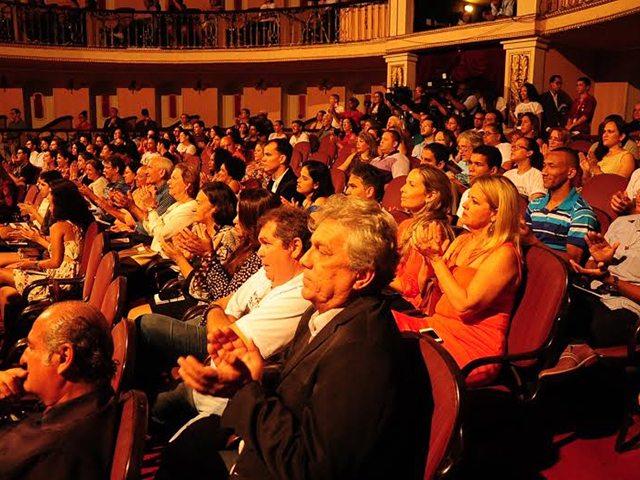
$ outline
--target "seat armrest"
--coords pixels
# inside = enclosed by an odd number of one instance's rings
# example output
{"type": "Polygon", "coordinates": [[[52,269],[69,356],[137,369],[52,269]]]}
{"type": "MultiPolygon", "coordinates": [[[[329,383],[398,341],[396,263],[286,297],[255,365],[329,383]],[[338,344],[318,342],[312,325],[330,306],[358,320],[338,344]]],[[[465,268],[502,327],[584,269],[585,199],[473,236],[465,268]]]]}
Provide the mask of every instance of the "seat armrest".
{"type": "Polygon", "coordinates": [[[207,306],[208,305],[196,305],[194,306],[189,308],[183,315],[181,319],[183,321],[191,320],[192,319],[202,314],[206,310],[207,306]]]}

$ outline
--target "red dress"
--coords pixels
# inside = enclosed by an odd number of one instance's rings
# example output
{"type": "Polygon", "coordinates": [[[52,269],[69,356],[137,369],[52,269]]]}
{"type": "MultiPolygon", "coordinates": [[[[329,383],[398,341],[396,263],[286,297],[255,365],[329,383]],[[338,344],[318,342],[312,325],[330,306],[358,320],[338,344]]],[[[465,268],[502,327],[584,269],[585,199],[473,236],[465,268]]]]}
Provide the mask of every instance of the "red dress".
{"type": "MultiPolygon", "coordinates": [[[[402,258],[396,271],[396,277],[399,281],[401,286],[401,294],[403,298],[413,304],[416,308],[420,308],[422,301],[422,293],[420,290],[418,278],[420,271],[424,263],[424,257],[418,252],[412,248],[407,258],[402,258]]],[[[402,255],[402,239],[407,229],[413,221],[413,219],[408,219],[399,224],[397,236],[399,253],[402,255]]],[[[433,276],[433,271],[429,265],[428,278],[433,276]]]]}
{"type": "MultiPolygon", "coordinates": [[[[423,328],[432,327],[443,341],[443,345],[461,368],[473,360],[484,357],[504,354],[506,343],[506,335],[515,300],[516,293],[521,277],[521,271],[519,271],[519,281],[513,283],[486,308],[463,319],[444,294],[437,302],[433,316],[422,318],[416,318],[394,312],[398,327],[403,331],[417,331],[423,328]]],[[[477,268],[455,265],[458,254],[466,242],[460,244],[458,249],[447,262],[454,277],[460,286],[467,288],[477,272],[477,268]]],[[[467,378],[467,385],[477,385],[489,383],[498,373],[501,366],[494,364],[476,368],[467,378]]],[[[498,248],[513,248],[520,259],[520,254],[511,243],[507,243],[498,248]]]]}

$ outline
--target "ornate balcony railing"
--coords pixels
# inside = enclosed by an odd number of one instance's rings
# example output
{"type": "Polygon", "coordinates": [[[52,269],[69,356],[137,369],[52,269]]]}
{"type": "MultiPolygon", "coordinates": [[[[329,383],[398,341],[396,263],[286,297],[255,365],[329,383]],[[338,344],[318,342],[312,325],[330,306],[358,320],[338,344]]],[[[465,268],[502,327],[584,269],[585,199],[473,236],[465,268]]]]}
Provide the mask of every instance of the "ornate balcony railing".
{"type": "Polygon", "coordinates": [[[545,15],[551,15],[565,12],[570,10],[577,9],[592,3],[602,2],[604,0],[541,0],[540,5],[540,14],[545,15]]]}
{"type": "Polygon", "coordinates": [[[388,37],[389,13],[387,0],[368,0],[364,2],[346,2],[312,7],[237,11],[203,11],[189,10],[183,13],[143,12],[131,9],[93,10],[50,7],[37,7],[0,0],[0,43],[109,48],[227,49],[234,48],[312,45],[353,42],[388,37]]]}

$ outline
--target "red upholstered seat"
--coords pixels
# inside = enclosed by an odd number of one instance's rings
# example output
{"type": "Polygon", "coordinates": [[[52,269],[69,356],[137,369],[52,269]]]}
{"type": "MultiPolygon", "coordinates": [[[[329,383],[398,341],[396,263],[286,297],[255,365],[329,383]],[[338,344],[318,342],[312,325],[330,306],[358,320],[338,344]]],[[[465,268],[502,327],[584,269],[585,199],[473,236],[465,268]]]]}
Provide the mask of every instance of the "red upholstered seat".
{"type": "Polygon", "coordinates": [[[393,179],[386,187],[382,202],[381,203],[384,208],[388,210],[392,208],[392,207],[399,208],[401,207],[400,201],[401,189],[404,185],[406,181],[406,176],[400,176],[393,179]]]}
{"type": "Polygon", "coordinates": [[[628,179],[619,175],[611,174],[601,174],[593,177],[584,184],[581,194],[590,206],[598,208],[602,210],[613,219],[618,215],[611,209],[610,200],[614,193],[625,190],[628,183],[628,179]]]}
{"type": "Polygon", "coordinates": [[[318,151],[328,154],[332,159],[336,156],[337,151],[337,147],[332,141],[330,136],[324,136],[320,142],[320,145],[318,151]]]}
{"type": "Polygon", "coordinates": [[[115,446],[110,478],[112,480],[133,480],[139,478],[143,457],[145,440],[147,428],[148,406],[146,395],[142,391],[132,390],[123,394],[119,401],[120,411],[119,427],[115,446]]]}
{"type": "Polygon", "coordinates": [[[612,221],[611,217],[604,211],[599,208],[591,206],[597,218],[600,225],[600,233],[605,234],[607,231],[612,221]]]}
{"type": "Polygon", "coordinates": [[[290,167],[297,176],[301,175],[300,174],[302,163],[303,163],[302,154],[299,150],[294,149],[292,155],[291,161],[290,163],[290,167]]]}
{"type": "Polygon", "coordinates": [[[308,159],[311,152],[311,146],[309,142],[299,142],[294,146],[294,150],[295,150],[299,151],[302,157],[302,163],[308,159]]]}
{"type": "Polygon", "coordinates": [[[116,252],[108,252],[102,259],[99,265],[91,291],[89,298],[89,304],[97,308],[101,308],[102,303],[110,284],[117,275],[118,263],[118,257],[116,252]]]}
{"type": "Polygon", "coordinates": [[[311,153],[310,160],[313,160],[318,161],[327,165],[330,165],[331,161],[331,157],[326,153],[322,152],[316,152],[312,154],[311,153]]]}
{"type": "Polygon", "coordinates": [[[116,323],[111,332],[114,346],[113,360],[116,364],[116,370],[111,383],[113,390],[118,393],[128,386],[132,378],[133,368],[135,361],[135,326],[133,322],[127,318],[123,318],[120,322],[116,323]]]}
{"type": "Polygon", "coordinates": [[[101,310],[109,325],[111,326],[119,321],[123,313],[124,306],[126,299],[126,287],[127,281],[125,277],[120,276],[111,282],[106,292],[101,306],[101,310]]]}
{"type": "Polygon", "coordinates": [[[344,191],[346,183],[346,177],[345,173],[341,170],[334,168],[333,167],[330,171],[334,188],[336,193],[341,193],[344,191]]]}

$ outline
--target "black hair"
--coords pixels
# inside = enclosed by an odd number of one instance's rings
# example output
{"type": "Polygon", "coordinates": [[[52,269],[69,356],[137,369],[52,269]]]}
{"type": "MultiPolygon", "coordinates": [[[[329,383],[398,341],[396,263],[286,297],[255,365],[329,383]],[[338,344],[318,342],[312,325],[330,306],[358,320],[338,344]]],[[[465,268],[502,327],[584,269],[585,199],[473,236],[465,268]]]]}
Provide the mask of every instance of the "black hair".
{"type": "Polygon", "coordinates": [[[302,169],[306,167],[313,182],[318,184],[318,188],[314,190],[311,196],[311,200],[314,201],[319,198],[332,196],[335,192],[335,189],[333,185],[331,174],[328,166],[324,163],[313,160],[307,160],[302,165],[302,169]]]}
{"type": "Polygon", "coordinates": [[[438,143],[432,142],[434,143],[428,144],[423,148],[432,152],[436,160],[436,164],[442,163],[446,164],[451,154],[450,150],[444,145],[438,143]]]}
{"type": "Polygon", "coordinates": [[[592,82],[591,81],[588,77],[580,77],[577,79],[577,83],[578,82],[582,81],[587,86],[591,86],[592,82]]]}
{"type": "Polygon", "coordinates": [[[381,202],[384,195],[384,177],[377,168],[365,163],[361,163],[353,167],[349,176],[356,176],[362,180],[363,184],[367,187],[374,187],[374,196],[377,201],[381,202]]]}
{"type": "Polygon", "coordinates": [[[49,185],[51,185],[54,181],[62,179],[62,175],[60,171],[56,170],[50,170],[48,171],[44,171],[39,174],[39,178],[49,185]]]}
{"type": "Polygon", "coordinates": [[[215,174],[219,172],[220,168],[227,160],[233,156],[229,151],[223,148],[219,147],[214,150],[212,158],[213,158],[213,165],[212,169],[210,173],[215,174]]]}
{"type": "Polygon", "coordinates": [[[289,140],[280,138],[282,139],[274,139],[268,142],[268,144],[275,143],[277,152],[286,157],[285,165],[288,166],[290,163],[293,151],[293,148],[290,143],[289,140]]]}
{"type": "Polygon", "coordinates": [[[539,95],[537,90],[533,84],[527,82],[521,86],[525,88],[527,92],[528,100],[532,102],[535,101],[539,101],[539,95]]]}
{"type": "Polygon", "coordinates": [[[551,76],[549,80],[549,83],[554,83],[556,79],[561,79],[561,75],[555,74],[551,76]]]}
{"type": "Polygon", "coordinates": [[[142,116],[149,116],[149,110],[147,108],[143,108],[141,111],[142,116]]]}
{"type": "Polygon", "coordinates": [[[539,146],[536,140],[531,138],[526,137],[522,137],[517,140],[523,140],[527,142],[527,149],[533,153],[530,159],[532,167],[539,169],[542,169],[544,157],[540,151],[539,146]]]}
{"type": "Polygon", "coordinates": [[[224,165],[229,175],[232,178],[237,181],[242,181],[245,174],[246,168],[245,162],[238,158],[230,154],[223,162],[224,165]]]}
{"type": "Polygon", "coordinates": [[[66,179],[54,180],[50,185],[51,186],[52,208],[52,224],[61,221],[68,221],[80,227],[84,232],[94,219],[85,200],[74,183],[66,179]]]}
{"type": "Polygon", "coordinates": [[[473,153],[481,155],[485,157],[487,164],[490,169],[493,168],[500,169],[502,162],[502,156],[500,150],[495,147],[487,145],[481,145],[473,149],[473,153]]]}
{"type": "Polygon", "coordinates": [[[121,176],[124,172],[124,170],[126,165],[124,161],[120,155],[115,154],[104,160],[104,163],[109,163],[112,167],[116,169],[121,176]]]}
{"type": "Polygon", "coordinates": [[[213,214],[213,218],[218,226],[233,225],[233,221],[236,215],[237,203],[237,197],[228,185],[222,182],[207,182],[202,188],[202,192],[207,196],[208,200],[216,209],[213,214]]]}

